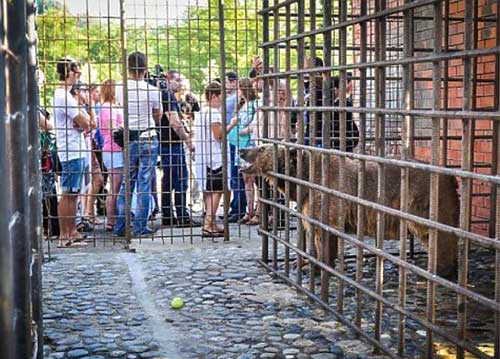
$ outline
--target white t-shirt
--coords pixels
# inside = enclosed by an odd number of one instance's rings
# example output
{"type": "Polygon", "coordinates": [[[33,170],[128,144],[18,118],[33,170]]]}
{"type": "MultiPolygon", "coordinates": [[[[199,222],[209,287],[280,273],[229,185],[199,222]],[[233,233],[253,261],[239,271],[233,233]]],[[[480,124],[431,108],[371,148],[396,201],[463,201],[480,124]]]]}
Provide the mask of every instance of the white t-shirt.
{"type": "MultiPolygon", "coordinates": [[[[141,134],[142,138],[154,136],[157,133],[154,131],[155,123],[152,114],[153,108],[161,111],[161,94],[159,89],[149,84],[143,80],[137,80],[127,79],[128,107],[128,124],[129,130],[141,130],[152,129],[141,134]]],[[[117,101],[121,104],[123,104],[123,86],[118,84],[116,85],[116,95],[117,101]]]]}
{"type": "Polygon", "coordinates": [[[87,150],[83,137],[83,132],[75,128],[74,121],[75,117],[79,114],[79,107],[78,103],[71,93],[63,88],[57,88],[54,92],[53,105],[56,130],[56,138],[59,158],[63,162],[85,157],[87,150]]]}
{"type": "Polygon", "coordinates": [[[220,110],[217,108],[206,107],[202,112],[195,113],[195,151],[197,158],[201,159],[204,166],[213,169],[217,169],[222,166],[222,155],[221,142],[215,140],[212,130],[211,125],[217,123],[223,123],[220,110]]]}

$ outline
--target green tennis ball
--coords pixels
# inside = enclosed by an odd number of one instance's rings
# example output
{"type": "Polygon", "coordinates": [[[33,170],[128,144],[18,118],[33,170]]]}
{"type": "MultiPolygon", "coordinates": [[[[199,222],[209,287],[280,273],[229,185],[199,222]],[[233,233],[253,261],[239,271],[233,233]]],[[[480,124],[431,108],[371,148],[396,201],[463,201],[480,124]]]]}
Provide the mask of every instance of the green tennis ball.
{"type": "Polygon", "coordinates": [[[183,307],[184,306],[184,302],[181,298],[177,297],[176,297],[172,299],[171,304],[171,308],[174,309],[179,309],[183,307]]]}

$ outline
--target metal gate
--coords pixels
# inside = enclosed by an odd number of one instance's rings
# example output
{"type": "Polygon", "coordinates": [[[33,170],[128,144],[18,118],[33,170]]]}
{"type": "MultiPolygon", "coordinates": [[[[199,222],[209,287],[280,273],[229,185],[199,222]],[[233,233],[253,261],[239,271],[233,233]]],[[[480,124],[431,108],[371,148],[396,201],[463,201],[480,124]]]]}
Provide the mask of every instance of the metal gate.
{"type": "MultiPolygon", "coordinates": [[[[208,106],[205,95],[208,85],[219,81],[220,102],[224,103],[238,88],[225,89],[233,80],[247,76],[253,55],[257,53],[258,24],[257,3],[237,0],[224,4],[220,1],[159,1],[114,0],[82,2],[41,0],[39,6],[38,22],[40,68],[44,76],[41,85],[41,105],[50,117],[47,140],[44,154],[52,159],[52,165],[44,169],[44,225],[47,242],[64,246],[94,245],[101,246],[123,243],[128,247],[135,241],[147,237],[166,243],[173,243],[175,239],[193,242],[193,238],[250,238],[256,227],[241,226],[236,222],[245,216],[245,206],[234,202],[235,196],[245,197],[244,181],[234,158],[234,151],[226,141],[219,141],[217,165],[213,153],[202,153],[213,140],[211,133],[204,139],[197,135],[205,130],[197,124],[205,117],[208,106]],[[54,142],[53,131],[62,138],[75,129],[57,122],[56,112],[68,108],[67,95],[62,106],[55,103],[55,94],[61,87],[57,66],[65,56],[70,57],[68,66],[76,66],[80,79],[66,88],[94,118],[78,148],[54,142]],[[76,202],[76,210],[61,213],[61,198],[66,204],[61,174],[66,170],[58,165],[73,157],[84,159],[84,183],[66,198],[76,202]],[[149,104],[160,103],[163,110],[156,123],[146,121],[138,125],[140,91],[134,87],[138,82],[148,84],[147,100],[149,104]],[[212,172],[206,174],[211,162],[216,167],[217,197],[213,197],[214,206],[220,208],[211,215],[207,214],[205,187],[212,172]],[[147,59],[145,80],[131,82],[134,66],[129,57],[139,52],[147,59]],[[117,146],[113,133],[123,127],[123,147],[117,146]],[[147,166],[140,152],[141,143],[150,156],[147,166]],[[66,227],[65,217],[77,227],[79,234],[66,227]],[[213,221],[212,230],[207,230],[208,221],[213,221]],[[141,181],[143,175],[149,179],[141,181]]],[[[222,105],[219,116],[228,124],[231,116],[222,105]]],[[[226,126],[221,126],[222,137],[226,138],[226,126]]],[[[153,117],[151,110],[146,116],[153,117]]]]}
{"type": "Polygon", "coordinates": [[[254,171],[266,177],[261,198],[263,217],[285,210],[285,229],[263,222],[260,231],[263,243],[261,264],[337,317],[381,352],[393,357],[500,357],[500,274],[498,145],[500,50],[499,1],[375,0],[371,1],[263,1],[261,10],[264,94],[264,147],[244,153],[254,171]],[[298,221],[296,232],[289,223],[293,218],[298,221]]]}

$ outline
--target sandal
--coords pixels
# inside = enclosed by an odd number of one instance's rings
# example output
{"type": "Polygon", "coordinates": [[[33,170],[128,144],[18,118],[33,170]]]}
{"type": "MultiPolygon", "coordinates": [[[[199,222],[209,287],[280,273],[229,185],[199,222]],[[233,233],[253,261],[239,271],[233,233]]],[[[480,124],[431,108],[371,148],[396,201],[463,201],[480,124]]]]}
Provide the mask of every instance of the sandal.
{"type": "Polygon", "coordinates": [[[223,233],[217,231],[213,231],[205,228],[202,231],[202,237],[212,237],[210,238],[218,237],[222,237],[223,235],[223,233]]]}
{"type": "Polygon", "coordinates": [[[248,215],[250,214],[245,214],[245,216],[236,222],[239,224],[247,224],[251,219],[252,218],[248,215]]]}
{"type": "Polygon", "coordinates": [[[91,224],[96,225],[100,225],[104,224],[104,222],[96,217],[92,216],[85,216],[84,215],[83,220],[86,221],[91,224]]]}
{"type": "Polygon", "coordinates": [[[259,225],[261,223],[260,216],[258,215],[254,215],[247,223],[247,225],[253,226],[254,225],[259,225]]]}
{"type": "Polygon", "coordinates": [[[57,247],[58,248],[67,248],[84,247],[88,245],[87,243],[83,242],[83,238],[79,239],[62,241],[61,240],[57,247]]]}
{"type": "Polygon", "coordinates": [[[114,229],[114,224],[107,223],[105,227],[105,231],[108,232],[112,232],[114,229]]]}

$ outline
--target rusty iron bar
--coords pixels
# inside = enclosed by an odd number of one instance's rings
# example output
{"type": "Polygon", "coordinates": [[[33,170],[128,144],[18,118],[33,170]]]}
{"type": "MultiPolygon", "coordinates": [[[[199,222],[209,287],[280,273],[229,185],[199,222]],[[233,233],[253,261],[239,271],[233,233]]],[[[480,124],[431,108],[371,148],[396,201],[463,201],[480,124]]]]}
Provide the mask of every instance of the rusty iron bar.
{"type": "MultiPolygon", "coordinates": [[[[221,91],[222,95],[221,99],[222,103],[221,110],[221,116],[225,121],[227,112],[226,103],[227,96],[225,80],[226,78],[226,62],[225,41],[224,18],[224,0],[219,0],[218,3],[219,47],[220,55],[220,71],[219,75],[221,79],[221,91]]],[[[228,166],[222,166],[223,182],[223,194],[222,198],[223,210],[224,242],[230,242],[230,230],[228,213],[230,202],[228,187],[228,166]]],[[[221,148],[222,152],[222,163],[228,164],[228,150],[227,131],[226,126],[222,126],[222,137],[223,139],[221,148]]],[[[190,238],[191,242],[193,237],[192,232],[192,226],[190,238]]]]}
{"type": "MultiPolygon", "coordinates": [[[[291,117],[291,112],[285,112],[286,122],[285,141],[290,143],[292,130],[291,117]]],[[[285,242],[290,243],[290,212],[285,212],[285,242]]],[[[286,78],[285,90],[286,92],[286,106],[292,106],[290,78],[286,78]]],[[[288,278],[290,274],[290,250],[288,246],[285,246],[285,274],[288,278]]],[[[285,149],[285,174],[290,176],[290,152],[287,146],[285,149]]],[[[291,67],[291,50],[288,46],[285,51],[285,63],[286,71],[290,71],[291,67]]],[[[285,182],[285,206],[290,207],[290,182],[285,182]]],[[[285,26],[285,36],[290,36],[291,30],[291,21],[286,21],[285,26]]],[[[287,19],[289,19],[289,15],[291,11],[290,5],[286,5],[286,11],[287,19]]]]}
{"type": "MultiPolygon", "coordinates": [[[[338,30],[339,34],[339,58],[338,62],[341,66],[347,63],[347,27],[342,27],[338,30]]],[[[346,107],[347,103],[347,74],[345,70],[339,71],[339,87],[338,92],[339,106],[346,107]]],[[[347,127],[347,112],[339,112],[339,126],[340,150],[345,152],[347,145],[346,135],[347,127]]],[[[337,253],[339,265],[339,271],[344,274],[345,268],[344,256],[345,246],[343,238],[337,238],[337,253]]],[[[337,287],[337,310],[340,314],[344,312],[344,281],[339,279],[337,287]]],[[[339,204],[338,224],[340,231],[345,231],[346,227],[346,220],[345,209],[348,207],[346,201],[341,200],[339,204]]],[[[347,185],[345,157],[341,157],[339,163],[339,181],[341,190],[345,190],[347,185]]],[[[339,10],[339,22],[342,23],[347,20],[347,2],[339,0],[338,4],[339,10]]],[[[329,149],[331,140],[328,138],[332,135],[324,130],[323,137],[324,148],[329,149]]],[[[329,155],[322,154],[322,164],[328,174],[329,162],[329,155]]],[[[323,231],[325,240],[323,247],[329,248],[326,231],[323,231]]],[[[327,176],[322,183],[327,186],[331,181],[329,176],[327,176]]],[[[324,102],[324,107],[331,104],[328,102],[324,102]]],[[[332,90],[326,87],[329,94],[332,90]]],[[[322,221],[324,222],[328,220],[328,216],[322,221]]],[[[328,86],[331,81],[326,81],[328,86]]],[[[331,198],[328,194],[326,197],[331,198]]]]}
{"type": "MultiPolygon", "coordinates": [[[[492,129],[492,152],[491,175],[494,176],[498,174],[498,166],[499,158],[498,154],[500,125],[497,121],[494,121],[492,129]]],[[[490,221],[488,228],[489,237],[495,237],[497,221],[496,217],[497,205],[496,207],[497,186],[490,185],[491,190],[489,199],[490,209],[489,217],[490,221]]],[[[500,87],[500,52],[495,57],[495,69],[494,88],[497,90],[494,91],[494,107],[496,110],[500,109],[500,94],[498,90],[500,87]]],[[[497,22],[496,31],[496,45],[500,47],[500,11],[497,11],[496,18],[497,22]]],[[[500,9],[500,0],[497,0],[497,9],[500,9]]],[[[477,139],[479,136],[476,136],[477,139]]]]}
{"type": "MultiPolygon", "coordinates": [[[[471,353],[480,358],[487,359],[492,358],[476,348],[472,346],[466,341],[460,341],[450,333],[439,326],[430,322],[418,315],[393,302],[372,290],[360,284],[351,278],[330,267],[321,261],[301,250],[289,243],[286,243],[283,239],[268,232],[267,235],[274,238],[281,243],[310,261],[314,261],[317,266],[335,276],[339,278],[371,297],[405,316],[410,318],[424,327],[432,329],[437,334],[455,344],[466,349],[471,353]]],[[[361,327],[354,324],[341,314],[329,305],[327,310],[332,312],[345,325],[344,319],[348,322],[348,326],[358,334],[368,340],[371,344],[384,351],[384,353],[397,358],[403,358],[403,356],[395,356],[390,349],[383,347],[382,343],[369,336],[363,331],[361,327]]],[[[311,298],[323,306],[328,304],[324,302],[321,304],[321,298],[294,283],[289,277],[286,281],[307,296],[315,296],[311,298]]],[[[260,261],[257,262],[265,266],[268,270],[273,271],[271,267],[260,261]]],[[[272,272],[276,275],[283,279],[281,272],[272,272]]],[[[260,228],[258,231],[263,232],[260,228]]]]}
{"type": "MultiPolygon", "coordinates": [[[[338,150],[330,149],[316,148],[296,143],[287,143],[280,141],[278,141],[281,145],[294,148],[325,153],[332,155],[348,157],[354,159],[370,161],[383,163],[400,167],[404,167],[421,170],[446,175],[474,179],[499,185],[500,183],[500,178],[497,176],[488,175],[461,170],[430,165],[425,163],[417,162],[404,161],[392,158],[382,158],[370,155],[364,155],[356,153],[343,152],[338,150]]],[[[265,142],[273,143],[276,140],[268,139],[261,139],[265,142]]]]}
{"type": "Polygon", "coordinates": [[[326,67],[319,67],[312,69],[306,69],[283,72],[272,74],[262,74],[261,78],[272,77],[284,77],[290,75],[297,75],[303,73],[308,73],[310,74],[322,72],[346,70],[351,70],[365,68],[387,67],[407,64],[428,63],[435,61],[440,61],[458,59],[467,59],[489,55],[495,55],[500,51],[500,47],[498,47],[467,50],[447,53],[442,53],[439,55],[435,55],[415,57],[409,59],[387,60],[382,60],[364,63],[358,63],[326,67]]]}
{"type": "MultiPolygon", "coordinates": [[[[273,46],[273,67],[275,72],[279,72],[280,66],[279,60],[280,54],[280,50],[278,46],[273,46]]],[[[278,242],[275,240],[272,241],[272,258],[273,268],[278,269],[278,242]]],[[[279,38],[280,29],[279,16],[277,16],[278,10],[277,8],[274,13],[273,24],[273,34],[274,38],[279,38]]],[[[272,227],[273,234],[277,234],[277,228],[279,221],[278,217],[279,213],[277,207],[272,207],[272,216],[273,220],[272,227]]],[[[273,127],[272,131],[274,140],[277,136],[278,126],[278,111],[271,114],[273,119],[272,125],[273,127]]],[[[279,84],[275,81],[272,90],[272,97],[274,102],[273,106],[278,104],[278,90],[279,84]]],[[[278,202],[278,191],[273,187],[272,194],[274,202],[278,202]]],[[[275,171],[278,167],[278,158],[274,156],[272,165],[275,171]]],[[[277,151],[277,145],[274,145],[274,150],[277,151]]],[[[275,4],[279,3],[279,0],[274,0],[275,4]]]]}
{"type": "MultiPolygon", "coordinates": [[[[33,117],[28,106],[33,105],[32,89],[28,89],[28,76],[35,76],[32,67],[28,71],[27,10],[27,2],[22,0],[0,1],[0,98],[0,114],[3,120],[0,126],[0,143],[1,149],[0,164],[3,174],[0,180],[0,206],[1,210],[0,223],[0,299],[1,303],[0,326],[0,336],[2,340],[0,347],[0,357],[8,359],[30,358],[33,354],[32,313],[31,271],[32,267],[32,238],[35,229],[30,227],[31,222],[30,217],[35,213],[30,208],[30,200],[27,190],[31,183],[28,170],[30,161],[28,149],[29,141],[33,142],[34,138],[28,134],[28,128],[34,128],[28,125],[28,120],[33,117]]],[[[36,81],[32,77],[29,82],[32,86],[36,81]]]]}
{"type": "MultiPolygon", "coordinates": [[[[470,231],[470,205],[472,180],[468,178],[464,178],[461,186],[460,199],[460,228],[465,231],[470,231]]],[[[468,238],[459,238],[458,249],[458,282],[460,286],[466,288],[468,280],[469,264],[469,248],[470,244],[468,238]]],[[[463,171],[472,171],[471,152],[473,144],[472,139],[472,122],[463,120],[462,123],[462,154],[461,167],[463,171]]],[[[473,83],[471,58],[463,58],[463,110],[468,111],[473,110],[472,105],[472,93],[473,83]]],[[[465,2],[464,23],[465,23],[464,34],[464,42],[466,50],[473,49],[473,2],[465,2]]],[[[462,295],[457,295],[457,332],[460,339],[466,339],[467,306],[466,298],[462,295]]],[[[457,352],[457,357],[461,359],[465,357],[464,351],[460,349],[457,352]]]]}
{"type": "MultiPolygon", "coordinates": [[[[402,106],[405,110],[411,110],[413,107],[413,67],[411,64],[403,65],[403,80],[402,87],[403,91],[402,106]]],[[[404,10],[403,37],[403,57],[407,58],[413,56],[412,35],[413,30],[412,9],[404,10]]],[[[411,143],[410,139],[411,125],[414,121],[408,116],[404,116],[402,125],[401,138],[402,142],[401,151],[401,161],[408,161],[411,157],[411,143]]],[[[402,212],[408,212],[409,172],[409,168],[401,168],[401,191],[400,208],[402,212]]],[[[399,284],[398,302],[400,307],[404,308],[406,303],[407,289],[407,277],[405,268],[401,267],[398,280],[399,284]]],[[[404,356],[405,350],[406,318],[405,314],[400,314],[399,318],[398,333],[398,356],[404,356]]],[[[408,236],[408,222],[403,220],[400,224],[400,256],[401,260],[406,261],[407,244],[408,236]]],[[[411,0],[406,0],[407,4],[411,0]]]]}
{"type": "Polygon", "coordinates": [[[278,206],[281,210],[288,211],[296,218],[309,222],[327,231],[336,236],[340,236],[354,245],[360,246],[364,249],[377,256],[383,257],[386,260],[388,260],[400,267],[403,267],[407,270],[421,277],[426,280],[430,280],[443,287],[461,294],[495,312],[495,313],[500,311],[500,307],[495,301],[480,294],[464,288],[453,282],[430,273],[426,270],[419,267],[406,261],[401,260],[399,256],[393,255],[382,250],[373,245],[360,241],[356,236],[339,231],[332,227],[319,221],[304,215],[296,210],[291,209],[266,199],[260,198],[259,200],[268,204],[269,205],[278,206]]]}
{"type": "MultiPolygon", "coordinates": [[[[268,236],[264,235],[262,238],[261,260],[266,263],[269,261],[269,241],[268,236]]],[[[264,41],[269,38],[269,14],[264,12],[262,22],[262,27],[263,39],[264,41]]],[[[262,228],[267,231],[268,227],[268,223],[267,219],[269,215],[269,207],[265,204],[261,204],[261,217],[263,220],[261,224],[262,228]]],[[[264,79],[263,90],[263,105],[269,105],[269,79],[264,79]]],[[[269,72],[269,63],[270,59],[269,48],[263,48],[263,57],[264,73],[269,72]]],[[[269,112],[263,112],[263,137],[268,137],[269,112]]],[[[268,199],[269,193],[269,185],[266,180],[262,182],[262,196],[268,199]]],[[[269,7],[269,0],[263,0],[263,7],[269,7]]]]}
{"type": "MultiPolygon", "coordinates": [[[[319,117],[324,114],[312,113],[308,112],[307,125],[309,128],[307,142],[314,147],[318,142],[318,136],[319,117]]],[[[323,99],[318,99],[318,90],[321,90],[321,86],[318,82],[318,76],[313,76],[309,78],[309,105],[316,105],[323,99]]],[[[306,64],[306,68],[312,68],[316,67],[316,39],[314,35],[309,40],[311,44],[305,48],[309,50],[309,58],[306,64]]],[[[313,227],[310,231],[306,232],[306,241],[313,254],[318,255],[323,255],[323,253],[317,253],[317,249],[315,241],[315,228],[313,227]]],[[[314,0],[309,0],[310,26],[312,28],[316,26],[316,5],[314,0]]],[[[309,159],[309,182],[315,182],[316,163],[311,156],[309,159]]],[[[309,213],[314,213],[315,209],[314,192],[308,188],[308,201],[309,213]]],[[[315,276],[309,276],[309,290],[312,294],[316,292],[316,280],[315,276]]],[[[309,262],[309,269],[310,273],[314,273],[316,269],[314,263],[309,262]]],[[[331,14],[331,2],[325,4],[324,8],[330,8],[331,14]]],[[[328,41],[328,37],[332,34],[325,34],[325,41],[328,41]]],[[[331,56],[331,54],[325,53],[325,56],[331,56]]],[[[324,290],[323,283],[320,291],[324,290]]]]}
{"type": "MultiPolygon", "coordinates": [[[[305,229],[300,221],[297,226],[297,235],[298,247],[305,252],[307,249],[307,242],[305,236],[305,229]]],[[[304,93],[304,74],[300,74],[298,79],[297,90],[297,105],[303,107],[305,102],[304,93]]],[[[304,69],[305,44],[303,38],[298,40],[297,57],[297,65],[299,70],[304,69]]],[[[304,112],[299,110],[297,124],[298,128],[297,137],[297,142],[300,144],[304,144],[304,112]]],[[[303,161],[304,157],[302,151],[299,150],[297,154],[297,177],[303,180],[304,176],[303,161]]],[[[303,203],[302,199],[304,190],[303,186],[298,186],[297,191],[298,200],[297,205],[298,210],[301,211],[303,207],[303,203]]],[[[303,260],[300,256],[298,260],[297,277],[297,281],[298,285],[302,285],[302,273],[301,269],[303,264],[303,260]]],[[[303,32],[305,29],[305,24],[304,17],[298,17],[297,28],[297,32],[303,32]]],[[[305,11],[304,0],[298,0],[297,7],[299,13],[304,15],[305,11]]]]}
{"type": "MultiPolygon", "coordinates": [[[[492,186],[492,196],[490,200],[490,204],[493,208],[493,202],[494,204],[495,215],[494,234],[496,234],[497,241],[500,237],[500,186],[492,186]],[[493,197],[494,194],[496,198],[493,197]]],[[[496,121],[494,124],[493,131],[495,136],[492,144],[494,169],[492,168],[492,175],[500,173],[500,164],[499,160],[500,154],[500,145],[499,147],[500,137],[499,125],[496,121]]],[[[495,255],[495,299],[500,308],[500,250],[497,248],[495,255]]],[[[500,53],[496,55],[495,78],[495,107],[500,111],[500,53]]],[[[494,359],[500,359],[500,330],[496,330],[494,342],[494,359]]],[[[500,44],[500,10],[500,0],[497,0],[497,14],[496,39],[497,45],[500,44]]],[[[500,311],[495,314],[495,327],[500,329],[500,311]]],[[[493,231],[493,225],[490,228],[490,235],[493,231]]]]}
{"type": "MultiPolygon", "coordinates": [[[[359,198],[365,198],[366,180],[366,161],[360,160],[358,171],[358,183],[357,194],[359,198]]],[[[358,145],[360,154],[366,154],[366,142],[367,138],[366,133],[366,114],[360,114],[359,119],[359,143],[358,145]]],[[[360,22],[360,62],[366,62],[367,58],[367,22],[360,22]]],[[[367,103],[367,74],[366,69],[360,69],[360,78],[359,101],[360,107],[365,107],[367,103]]],[[[365,221],[365,207],[357,205],[357,236],[360,241],[364,241],[365,221]]],[[[364,252],[362,247],[358,245],[356,253],[356,281],[361,284],[363,277],[363,270],[364,252]]],[[[356,306],[355,325],[361,328],[362,319],[363,297],[363,291],[358,288],[356,292],[356,306]]],[[[362,1],[360,6],[361,16],[367,15],[367,2],[362,1]]]]}
{"type": "MultiPolygon", "coordinates": [[[[373,108],[334,107],[303,107],[298,106],[294,107],[280,107],[279,109],[283,111],[290,111],[307,110],[312,112],[316,111],[319,112],[326,111],[339,112],[343,111],[355,113],[377,114],[398,115],[407,115],[415,117],[428,117],[432,118],[436,117],[440,118],[463,119],[485,119],[500,120],[500,112],[496,111],[447,111],[439,110],[441,111],[425,110],[406,110],[394,108],[395,109],[373,108]]],[[[263,111],[274,111],[278,107],[270,106],[263,107],[259,108],[263,111]]]]}
{"type": "Polygon", "coordinates": [[[40,144],[38,107],[39,103],[39,90],[37,82],[37,43],[36,20],[36,1],[28,0],[26,4],[28,55],[27,87],[28,101],[28,135],[29,149],[28,160],[30,190],[28,192],[30,213],[29,220],[30,236],[32,253],[31,282],[32,330],[33,339],[32,348],[32,358],[43,359],[43,314],[42,267],[44,253],[43,248],[43,215],[42,206],[43,194],[41,172],[39,164],[40,144]]]}
{"type": "MultiPolygon", "coordinates": [[[[386,58],[385,48],[386,42],[386,17],[376,17],[374,29],[375,39],[375,62],[383,62],[386,58]]],[[[379,157],[385,157],[385,143],[384,139],[385,133],[385,114],[377,113],[375,119],[375,135],[376,139],[375,144],[376,155],[379,157]]],[[[386,99],[385,92],[385,67],[379,66],[375,68],[375,103],[378,108],[384,108],[386,99]]],[[[385,164],[380,162],[377,165],[377,204],[386,205],[386,188],[385,164]]],[[[385,212],[377,212],[376,217],[376,248],[383,250],[385,226],[385,212]]],[[[376,260],[375,290],[378,295],[382,295],[384,280],[384,258],[377,255],[376,260]]],[[[375,315],[374,334],[375,340],[380,341],[382,332],[383,303],[377,300],[375,311],[375,315]]],[[[386,0],[375,0],[375,14],[385,10],[386,4],[386,0]]]]}
{"type": "MultiPolygon", "coordinates": [[[[442,31],[442,2],[440,1],[433,4],[433,27],[434,31],[433,48],[433,55],[438,55],[441,53],[443,32],[442,31]]],[[[429,219],[434,222],[438,222],[439,210],[439,175],[435,173],[431,173],[430,182],[430,188],[429,219]]],[[[436,61],[432,63],[432,74],[433,78],[432,85],[432,111],[439,111],[441,107],[441,61],[436,61]]],[[[436,274],[438,250],[438,231],[430,228],[428,242],[428,256],[427,271],[432,274],[436,274]]],[[[431,131],[432,135],[431,146],[431,165],[439,166],[440,125],[441,119],[435,116],[432,120],[432,127],[431,131]]],[[[429,322],[434,323],[435,317],[435,297],[436,289],[434,281],[427,281],[426,306],[426,315],[429,322]]],[[[425,354],[428,359],[434,357],[434,332],[428,328],[426,335],[426,341],[425,354]]]]}

